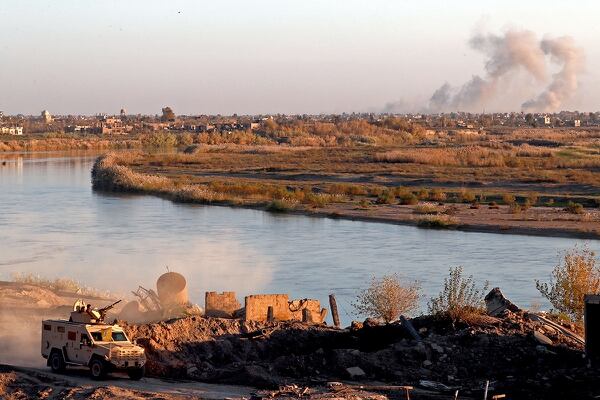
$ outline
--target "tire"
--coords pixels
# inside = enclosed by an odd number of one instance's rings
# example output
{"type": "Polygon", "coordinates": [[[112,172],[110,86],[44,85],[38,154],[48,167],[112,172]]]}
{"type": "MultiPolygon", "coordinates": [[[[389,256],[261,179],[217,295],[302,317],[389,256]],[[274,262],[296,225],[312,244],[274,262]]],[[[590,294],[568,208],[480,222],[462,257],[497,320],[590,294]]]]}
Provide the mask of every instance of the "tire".
{"type": "Polygon", "coordinates": [[[127,370],[127,373],[130,378],[131,379],[137,381],[144,377],[145,372],[145,368],[143,365],[142,367],[136,368],[132,368],[127,370]]]}
{"type": "Polygon", "coordinates": [[[91,378],[96,380],[100,380],[105,378],[107,374],[107,369],[106,365],[102,360],[98,359],[93,359],[89,365],[91,378]]]}
{"type": "Polygon", "coordinates": [[[52,371],[56,373],[64,372],[66,365],[63,356],[60,351],[55,350],[51,353],[49,361],[49,365],[50,365],[52,371]]]}

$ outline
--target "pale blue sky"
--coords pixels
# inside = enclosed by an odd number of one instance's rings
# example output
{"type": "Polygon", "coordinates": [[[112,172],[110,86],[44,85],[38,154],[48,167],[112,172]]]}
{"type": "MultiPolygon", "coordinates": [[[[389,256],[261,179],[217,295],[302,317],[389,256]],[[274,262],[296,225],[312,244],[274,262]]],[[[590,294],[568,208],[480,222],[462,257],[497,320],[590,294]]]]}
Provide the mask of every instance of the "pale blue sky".
{"type": "MultiPolygon", "coordinates": [[[[586,52],[586,71],[581,77],[581,89],[563,108],[600,111],[600,23],[600,1],[477,1],[405,0],[273,1],[225,0],[221,1],[83,0],[1,0],[0,12],[0,110],[10,113],[38,114],[43,108],[55,113],[117,113],[122,106],[132,113],[158,113],[163,105],[171,105],[177,113],[307,113],[379,110],[388,102],[401,100],[409,104],[422,105],[436,88],[446,82],[457,86],[483,70],[483,57],[468,47],[467,41],[477,26],[498,34],[509,27],[530,29],[539,35],[571,35],[586,52]]],[[[519,110],[522,98],[502,98],[489,107],[519,110]]]]}

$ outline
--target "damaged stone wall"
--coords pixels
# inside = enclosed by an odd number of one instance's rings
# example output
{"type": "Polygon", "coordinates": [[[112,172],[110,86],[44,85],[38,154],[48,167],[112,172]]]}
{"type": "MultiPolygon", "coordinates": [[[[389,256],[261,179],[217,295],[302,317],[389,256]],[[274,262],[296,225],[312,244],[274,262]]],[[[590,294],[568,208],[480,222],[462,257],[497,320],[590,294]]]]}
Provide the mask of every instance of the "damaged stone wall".
{"type": "Polygon", "coordinates": [[[289,307],[291,314],[291,319],[300,321],[304,320],[303,314],[305,309],[307,310],[308,314],[308,318],[307,322],[323,323],[325,319],[327,313],[327,309],[321,307],[319,300],[311,299],[301,299],[299,300],[293,300],[289,302],[289,307]]]}
{"type": "Polygon", "coordinates": [[[214,292],[205,292],[205,316],[209,317],[228,318],[234,318],[236,312],[240,310],[241,306],[236,297],[236,292],[224,292],[220,293],[214,292]]]}
{"type": "Polygon", "coordinates": [[[275,320],[286,321],[291,318],[291,313],[289,307],[289,298],[287,294],[264,294],[260,295],[251,295],[245,297],[245,321],[267,321],[267,315],[269,306],[273,308],[273,316],[275,320]]]}

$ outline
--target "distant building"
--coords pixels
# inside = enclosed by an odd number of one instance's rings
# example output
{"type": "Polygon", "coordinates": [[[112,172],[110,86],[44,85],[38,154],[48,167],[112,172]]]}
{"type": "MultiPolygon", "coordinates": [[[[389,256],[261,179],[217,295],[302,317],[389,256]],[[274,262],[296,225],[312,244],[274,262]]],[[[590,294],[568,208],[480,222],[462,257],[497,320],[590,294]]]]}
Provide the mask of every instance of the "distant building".
{"type": "Polygon", "coordinates": [[[15,135],[19,135],[17,136],[23,135],[23,127],[20,127],[14,126],[12,127],[1,127],[0,129],[0,133],[2,134],[15,135]]]}
{"type": "Polygon", "coordinates": [[[573,126],[576,127],[580,127],[581,125],[581,120],[577,119],[573,120],[573,126]]]}
{"type": "Polygon", "coordinates": [[[120,115],[121,117],[125,117],[127,115],[125,107],[124,109],[123,107],[120,111],[120,115]]]}
{"type": "Polygon", "coordinates": [[[66,133],[67,132],[76,133],[93,133],[96,129],[93,127],[89,125],[70,125],[65,128],[66,133]]]}
{"type": "Polygon", "coordinates": [[[101,120],[100,126],[100,130],[101,134],[106,135],[120,135],[129,134],[133,130],[133,126],[125,124],[120,118],[114,118],[106,117],[101,120]]]}
{"type": "Polygon", "coordinates": [[[551,124],[551,120],[550,116],[547,116],[547,115],[543,117],[543,121],[544,125],[549,125],[551,124]]]}
{"type": "Polygon", "coordinates": [[[47,123],[51,123],[52,121],[52,117],[50,113],[46,110],[44,110],[41,112],[41,116],[44,122],[47,123]]]}

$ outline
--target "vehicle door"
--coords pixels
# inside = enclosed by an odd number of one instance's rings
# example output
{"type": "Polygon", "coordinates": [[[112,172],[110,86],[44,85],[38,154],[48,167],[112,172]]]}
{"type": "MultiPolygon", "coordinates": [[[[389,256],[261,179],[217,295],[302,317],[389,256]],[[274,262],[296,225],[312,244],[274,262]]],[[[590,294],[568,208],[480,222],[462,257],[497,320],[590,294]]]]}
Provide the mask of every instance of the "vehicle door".
{"type": "MultiPolygon", "coordinates": [[[[66,338],[64,349],[66,353],[67,358],[66,362],[73,362],[78,363],[79,342],[77,341],[78,337],[78,329],[72,326],[66,326],[66,338]]],[[[61,328],[65,329],[65,327],[61,328]]]]}
{"type": "Polygon", "coordinates": [[[78,356],[80,361],[86,364],[88,363],[92,355],[92,349],[93,345],[91,340],[87,332],[81,332],[80,335],[79,348],[79,352],[78,356]]]}

